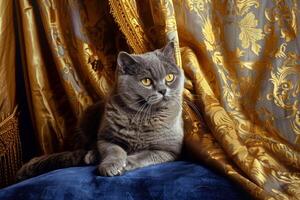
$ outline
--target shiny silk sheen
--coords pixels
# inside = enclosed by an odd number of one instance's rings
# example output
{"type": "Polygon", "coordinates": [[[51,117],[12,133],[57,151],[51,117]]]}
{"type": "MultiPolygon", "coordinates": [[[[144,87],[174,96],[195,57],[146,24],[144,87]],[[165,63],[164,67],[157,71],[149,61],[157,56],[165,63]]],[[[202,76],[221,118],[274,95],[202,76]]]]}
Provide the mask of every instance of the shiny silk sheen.
{"type": "Polygon", "coordinates": [[[13,1],[0,1],[0,188],[6,185],[14,183],[14,175],[21,166],[22,159],[20,141],[18,123],[18,117],[16,96],[16,46],[15,23],[13,9],[13,1]]]}
{"type": "MultiPolygon", "coordinates": [[[[43,153],[49,153],[63,150],[67,133],[85,108],[97,100],[106,97],[114,80],[114,74],[116,55],[121,50],[141,53],[161,47],[168,41],[174,40],[176,45],[176,61],[184,70],[186,77],[184,96],[185,143],[188,154],[213,166],[241,185],[256,199],[300,199],[300,53],[299,45],[300,9],[299,0],[139,0],[77,0],[73,1],[63,0],[16,0],[19,32],[28,99],[37,139],[43,153]]],[[[12,112],[14,105],[14,69],[0,67],[0,78],[0,113],[12,112]]],[[[1,65],[14,66],[14,35],[0,29],[0,43],[6,49],[0,49],[1,65]]],[[[0,12],[0,21],[11,28],[12,19],[4,20],[7,15],[0,12]]],[[[1,12],[6,8],[10,1],[2,0],[0,4],[1,12]]]]}
{"type": "Polygon", "coordinates": [[[13,19],[13,3],[9,1],[0,1],[0,10],[1,8],[0,17],[0,76],[0,123],[10,115],[12,114],[16,106],[16,96],[15,98],[16,93],[15,72],[15,51],[16,53],[15,44],[14,22],[13,19]]]}

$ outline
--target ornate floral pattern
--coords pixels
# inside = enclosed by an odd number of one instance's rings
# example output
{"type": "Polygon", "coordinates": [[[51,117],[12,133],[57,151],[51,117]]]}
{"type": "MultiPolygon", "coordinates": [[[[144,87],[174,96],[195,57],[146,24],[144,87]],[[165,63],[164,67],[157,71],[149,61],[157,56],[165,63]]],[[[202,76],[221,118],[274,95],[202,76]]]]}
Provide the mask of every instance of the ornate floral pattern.
{"type": "Polygon", "coordinates": [[[249,13],[239,22],[239,26],[241,30],[241,31],[239,35],[239,38],[241,42],[241,46],[245,49],[251,47],[251,49],[257,56],[259,53],[260,49],[260,45],[257,44],[257,41],[263,39],[264,34],[263,34],[261,29],[257,28],[256,27],[258,23],[258,20],[255,19],[255,15],[253,13],[249,13]]]}
{"type": "MultiPolygon", "coordinates": [[[[224,1],[220,4],[215,4],[211,1],[186,0],[182,1],[173,0],[173,7],[161,1],[161,12],[170,13],[175,9],[177,32],[181,46],[185,46],[181,52],[182,65],[187,77],[186,89],[184,93],[188,103],[184,107],[185,112],[184,116],[187,136],[186,143],[191,153],[199,159],[202,159],[224,171],[228,176],[244,185],[253,196],[260,199],[298,199],[299,175],[289,168],[292,166],[299,170],[299,153],[291,147],[298,143],[299,119],[298,95],[299,91],[298,62],[292,62],[288,53],[291,45],[287,43],[292,40],[298,30],[295,16],[298,4],[294,2],[291,8],[282,1],[269,1],[269,4],[261,4],[261,1],[253,0],[224,1]],[[276,112],[267,109],[270,101],[289,115],[285,116],[289,123],[284,126],[291,128],[283,130],[275,128],[276,112]],[[276,40],[274,26],[277,22],[281,28],[280,38],[285,38],[285,42],[279,44],[278,49],[272,46],[276,40]],[[198,115],[200,109],[209,128],[202,125],[202,117],[198,115]],[[295,140],[282,140],[287,135],[295,140]],[[267,95],[263,96],[270,88],[272,92],[267,95]],[[289,14],[283,16],[279,10],[289,14]],[[265,19],[257,17],[265,15],[265,19]],[[193,100],[194,106],[189,106],[193,100]],[[201,144],[201,150],[196,146],[201,144]],[[284,16],[290,16],[286,20],[284,16]]],[[[167,21],[173,16],[161,19],[167,21]]],[[[152,12],[154,19],[156,14],[152,12]]],[[[299,57],[295,52],[294,56],[299,57]]],[[[176,24],[172,22],[172,27],[176,24]]]]}
{"type": "Polygon", "coordinates": [[[182,66],[186,76],[184,96],[184,118],[186,135],[185,144],[192,155],[214,166],[248,190],[257,199],[299,199],[300,161],[299,147],[300,143],[300,121],[299,100],[300,96],[299,71],[299,5],[298,1],[270,0],[263,1],[255,0],[161,0],[149,1],[124,0],[116,1],[111,0],[69,1],[37,0],[38,10],[27,0],[21,0],[19,11],[25,40],[24,44],[25,64],[28,88],[30,88],[32,111],[40,144],[44,152],[60,151],[67,125],[73,124],[81,110],[95,100],[106,96],[113,81],[112,75],[117,51],[126,49],[138,54],[160,47],[170,40],[175,40],[177,64],[182,66]],[[37,26],[35,16],[41,16],[43,26],[37,26]],[[128,45],[121,41],[127,40],[128,45]],[[112,15],[108,13],[109,8],[112,15]]]}

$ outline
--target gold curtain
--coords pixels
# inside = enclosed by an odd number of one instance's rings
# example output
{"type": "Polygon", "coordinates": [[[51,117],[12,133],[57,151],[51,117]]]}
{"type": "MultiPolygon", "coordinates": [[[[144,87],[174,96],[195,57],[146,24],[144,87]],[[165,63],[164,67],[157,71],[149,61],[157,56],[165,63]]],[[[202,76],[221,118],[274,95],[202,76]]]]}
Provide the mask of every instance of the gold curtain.
{"type": "MultiPolygon", "coordinates": [[[[241,185],[256,199],[300,199],[300,80],[300,38],[299,34],[300,18],[298,0],[130,0],[39,0],[35,1],[23,0],[15,0],[16,15],[22,62],[31,117],[41,152],[45,154],[63,150],[68,129],[73,125],[83,109],[97,100],[106,96],[114,80],[115,59],[118,51],[123,50],[140,53],[162,47],[168,40],[176,40],[176,58],[178,65],[184,69],[186,77],[184,96],[185,146],[190,155],[216,168],[241,185]]],[[[5,57],[1,57],[0,94],[10,98],[4,101],[0,100],[0,113],[12,114],[16,105],[15,100],[13,72],[14,61],[13,56],[15,50],[3,42],[14,44],[14,35],[9,35],[10,41],[5,37],[0,29],[0,43],[6,46],[5,57]]],[[[0,14],[0,23],[7,22],[11,14],[0,14]]],[[[2,0],[0,10],[5,10],[5,3],[13,6],[10,0],[2,0]]],[[[14,32],[6,29],[7,33],[14,32]]]]}
{"type": "Polygon", "coordinates": [[[94,100],[106,94],[112,81],[113,66],[115,65],[115,55],[118,49],[115,47],[116,42],[122,42],[117,36],[116,29],[111,22],[112,18],[108,15],[109,11],[107,3],[103,1],[47,1],[41,0],[37,1],[19,0],[17,2],[19,17],[20,33],[22,41],[23,64],[25,68],[27,93],[29,101],[32,119],[42,153],[49,153],[62,150],[64,145],[64,140],[68,127],[72,126],[84,108],[93,103],[94,100]]]}
{"type": "Polygon", "coordinates": [[[15,65],[15,56],[16,52],[15,43],[13,10],[13,1],[0,1],[0,71],[0,188],[8,184],[14,183],[14,175],[21,165],[21,150],[18,125],[18,119],[16,97],[16,83],[15,74],[16,70],[15,65]]]}

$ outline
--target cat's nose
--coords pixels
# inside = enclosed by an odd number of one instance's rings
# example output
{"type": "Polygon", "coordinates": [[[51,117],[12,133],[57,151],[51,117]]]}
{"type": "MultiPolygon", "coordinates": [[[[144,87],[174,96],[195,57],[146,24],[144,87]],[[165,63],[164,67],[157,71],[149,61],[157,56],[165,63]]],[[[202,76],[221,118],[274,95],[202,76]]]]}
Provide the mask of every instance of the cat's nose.
{"type": "Polygon", "coordinates": [[[162,93],[160,94],[165,95],[167,90],[166,89],[162,89],[157,92],[162,93]]]}

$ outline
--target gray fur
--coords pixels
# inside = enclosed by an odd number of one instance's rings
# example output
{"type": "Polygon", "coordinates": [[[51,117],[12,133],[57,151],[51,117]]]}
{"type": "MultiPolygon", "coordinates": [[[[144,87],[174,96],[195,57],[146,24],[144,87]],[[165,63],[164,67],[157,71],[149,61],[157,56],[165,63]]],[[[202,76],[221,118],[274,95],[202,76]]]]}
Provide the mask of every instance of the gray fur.
{"type": "Polygon", "coordinates": [[[158,50],[140,55],[130,55],[121,51],[118,58],[118,81],[115,93],[118,96],[113,96],[107,103],[104,118],[98,134],[98,150],[103,160],[98,167],[100,174],[111,176],[116,175],[125,171],[158,163],[175,160],[179,155],[181,150],[183,135],[183,131],[181,113],[181,96],[183,88],[184,77],[181,70],[175,64],[173,43],[171,43],[162,50],[158,50]],[[172,85],[167,86],[164,81],[165,76],[171,72],[177,75],[172,85]],[[147,88],[140,83],[140,80],[147,77],[154,81],[153,87],[147,88]],[[158,91],[167,89],[166,96],[161,95],[158,91]]]}
{"type": "MultiPolygon", "coordinates": [[[[104,110],[104,114],[101,119],[95,120],[99,127],[96,134],[87,133],[87,127],[98,127],[93,124],[93,126],[85,124],[92,120],[82,119],[79,127],[81,133],[93,135],[97,135],[97,139],[90,136],[87,144],[81,145],[76,145],[77,149],[81,146],[86,152],[81,159],[75,159],[88,164],[100,163],[97,168],[101,176],[115,176],[134,169],[150,165],[174,160],[179,157],[181,150],[183,138],[182,109],[181,105],[184,80],[184,76],[182,70],[177,67],[175,63],[174,52],[174,42],[169,42],[165,48],[142,54],[136,55],[120,52],[118,56],[117,81],[114,89],[110,97],[105,104],[104,110]],[[151,87],[142,86],[140,80],[144,78],[149,78],[154,81],[151,87]],[[175,74],[175,79],[171,84],[167,85],[165,81],[165,76],[169,73],[175,74]],[[97,141],[97,144],[92,144],[92,141],[97,141]],[[97,149],[91,149],[94,145],[97,149]],[[86,147],[90,145],[90,149],[86,147]],[[165,95],[162,94],[166,91],[165,95]]],[[[34,163],[31,161],[22,168],[18,174],[21,177],[33,176],[37,174],[31,166],[38,164],[37,158],[34,163]],[[32,172],[27,172],[29,167],[32,172]]],[[[93,112],[100,108],[93,106],[93,112]]],[[[92,118],[91,113],[85,115],[92,118]]]]}

